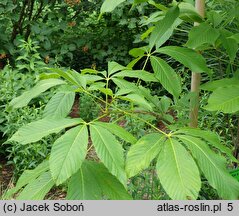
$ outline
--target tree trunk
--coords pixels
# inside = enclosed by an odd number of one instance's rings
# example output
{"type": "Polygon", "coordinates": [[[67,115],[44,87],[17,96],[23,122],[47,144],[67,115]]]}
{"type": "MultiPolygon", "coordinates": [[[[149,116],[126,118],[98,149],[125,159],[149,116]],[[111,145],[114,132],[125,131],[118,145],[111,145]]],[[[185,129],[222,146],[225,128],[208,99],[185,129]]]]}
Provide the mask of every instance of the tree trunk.
{"type": "MultiPolygon", "coordinates": [[[[198,127],[198,119],[199,101],[199,95],[200,87],[201,75],[200,73],[192,72],[191,83],[191,92],[195,93],[194,94],[194,98],[195,99],[191,100],[190,111],[190,122],[189,126],[194,128],[198,127]]],[[[205,0],[196,0],[195,3],[195,7],[199,14],[203,17],[205,16],[205,0]]],[[[199,25],[199,23],[194,23],[195,26],[199,25]]]]}

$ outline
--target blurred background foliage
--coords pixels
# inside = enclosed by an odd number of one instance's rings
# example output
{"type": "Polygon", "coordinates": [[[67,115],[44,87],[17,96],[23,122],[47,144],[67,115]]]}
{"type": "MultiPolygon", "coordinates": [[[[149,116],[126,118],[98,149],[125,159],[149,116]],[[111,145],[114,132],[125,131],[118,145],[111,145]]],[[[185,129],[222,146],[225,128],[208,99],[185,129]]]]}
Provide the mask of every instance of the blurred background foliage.
{"type": "MultiPolygon", "coordinates": [[[[106,69],[108,61],[115,61],[126,66],[132,59],[128,52],[133,48],[144,46],[147,42],[147,37],[142,41],[142,35],[157,21],[158,9],[144,1],[132,7],[133,0],[128,0],[118,7],[111,13],[99,17],[101,7],[103,0],[0,0],[0,7],[0,140],[0,157],[7,157],[8,163],[14,166],[15,175],[19,176],[23,170],[34,167],[45,158],[48,157],[51,146],[56,137],[48,137],[35,144],[25,146],[16,143],[8,144],[3,144],[18,128],[27,123],[40,118],[47,101],[54,94],[54,90],[44,94],[31,102],[30,106],[20,109],[11,110],[8,105],[13,98],[20,95],[24,90],[29,89],[34,85],[39,74],[43,72],[47,67],[56,66],[71,68],[79,71],[84,68],[90,68],[99,70],[106,69]]],[[[239,2],[235,0],[206,0],[207,10],[207,22],[212,26],[220,30],[226,36],[239,33],[239,2]]],[[[214,73],[210,76],[206,75],[202,76],[202,83],[235,75],[239,76],[239,63],[238,52],[233,58],[235,51],[229,46],[218,43],[202,54],[207,59],[208,67],[213,68],[214,73]]],[[[233,148],[237,138],[237,124],[238,120],[235,115],[212,112],[200,109],[199,118],[199,127],[217,132],[223,139],[228,147],[233,148]]],[[[130,184],[130,189],[134,198],[139,199],[158,199],[166,196],[163,190],[157,191],[161,187],[159,181],[154,181],[155,173],[149,169],[140,176],[136,176],[130,184]],[[139,193],[139,184],[141,188],[139,193]]],[[[178,104],[170,109],[177,110],[176,119],[178,124],[188,124],[189,100],[188,93],[190,89],[190,75],[187,69],[169,57],[167,60],[174,69],[181,75],[184,89],[183,93],[178,104]]],[[[166,44],[182,46],[188,41],[188,33],[193,26],[193,22],[183,22],[176,30],[173,36],[166,44]]],[[[81,116],[89,121],[98,112],[93,101],[88,100],[87,96],[83,96],[79,106],[82,111],[81,116]],[[89,114],[88,110],[94,108],[94,112],[89,114]]],[[[124,123],[129,131],[139,137],[148,129],[143,125],[136,126],[134,120],[128,119],[124,123]]],[[[218,198],[205,180],[201,194],[201,199],[216,199],[218,198]]],[[[158,86],[150,85],[151,91],[156,95],[165,94],[164,90],[158,86]]],[[[204,107],[207,102],[209,95],[202,91],[200,107],[204,107]]],[[[161,0],[154,1],[167,6],[173,1],[161,0]]],[[[143,59],[136,64],[135,68],[142,68],[143,59]]],[[[194,0],[185,0],[184,2],[194,4],[194,0]]],[[[148,71],[152,69],[145,67],[148,71]]]]}

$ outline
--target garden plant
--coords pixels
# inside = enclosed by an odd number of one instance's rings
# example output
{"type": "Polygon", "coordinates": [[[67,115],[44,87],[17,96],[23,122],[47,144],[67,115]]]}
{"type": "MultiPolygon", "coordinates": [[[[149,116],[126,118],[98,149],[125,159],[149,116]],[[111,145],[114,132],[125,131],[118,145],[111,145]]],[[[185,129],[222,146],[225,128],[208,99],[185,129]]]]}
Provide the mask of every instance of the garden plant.
{"type": "MultiPolygon", "coordinates": [[[[68,59],[70,63],[78,56],[75,52],[78,45],[67,44],[64,52],[50,43],[55,39],[45,34],[44,49],[31,39],[31,35],[45,28],[34,25],[22,29],[15,27],[11,37],[15,39],[20,31],[24,32],[25,39],[18,41],[18,47],[5,48],[12,51],[11,56],[19,55],[15,63],[17,74],[26,73],[30,78],[27,90],[18,91],[17,95],[11,93],[11,100],[1,102],[7,113],[23,112],[34,113],[34,118],[11,130],[3,145],[13,146],[8,149],[13,152],[14,146],[36,146],[30,150],[36,154],[39,150],[39,145],[43,146],[42,156],[34,156],[34,170],[29,166],[22,172],[15,185],[2,195],[3,200],[13,198],[24,200],[44,199],[52,188],[63,185],[66,189],[66,199],[79,200],[102,199],[124,200],[139,199],[159,199],[188,200],[203,199],[205,187],[209,188],[207,192],[217,194],[212,198],[231,199],[239,199],[239,187],[237,166],[239,162],[239,128],[238,124],[239,98],[238,54],[239,32],[239,15],[235,12],[239,7],[238,1],[232,1],[225,5],[202,0],[189,1],[115,0],[104,0],[95,21],[101,27],[111,14],[120,9],[122,16],[125,7],[132,11],[141,10],[140,28],[133,27],[130,33],[140,38],[130,47],[129,56],[125,57],[113,52],[108,53],[110,58],[95,55],[96,64],[92,65],[87,63],[86,68],[79,68],[68,65],[63,59],[68,59]],[[218,131],[214,126],[220,121],[219,116],[229,119],[230,125],[218,131]],[[55,59],[50,62],[45,57],[53,55],[55,59]],[[212,126],[203,124],[208,118],[212,126]],[[225,128],[229,128],[233,135],[225,132],[225,128]],[[144,195],[145,183],[149,192],[144,195]],[[228,12],[227,7],[236,9],[228,12]],[[35,47],[23,52],[28,47],[35,47]],[[141,178],[145,180],[138,184],[141,178]],[[142,192],[142,197],[136,195],[142,192]]],[[[40,12],[46,13],[44,18],[51,26],[49,11],[52,5],[41,0],[38,10],[31,9],[37,14],[29,16],[33,23],[40,19],[40,12]]],[[[73,9],[86,1],[67,1],[63,3],[58,2],[62,8],[66,8],[68,15],[77,16],[73,9]]],[[[64,30],[65,34],[60,40],[72,39],[75,33],[64,30]]],[[[127,40],[127,34],[125,29],[118,33],[124,35],[120,44],[127,40]]],[[[6,65],[4,69],[9,74],[10,66],[6,65]]],[[[88,51],[89,46],[84,46],[83,53],[88,51]]],[[[3,123],[8,121],[0,115],[3,123]]],[[[99,50],[104,46],[99,42],[99,50]]]]}

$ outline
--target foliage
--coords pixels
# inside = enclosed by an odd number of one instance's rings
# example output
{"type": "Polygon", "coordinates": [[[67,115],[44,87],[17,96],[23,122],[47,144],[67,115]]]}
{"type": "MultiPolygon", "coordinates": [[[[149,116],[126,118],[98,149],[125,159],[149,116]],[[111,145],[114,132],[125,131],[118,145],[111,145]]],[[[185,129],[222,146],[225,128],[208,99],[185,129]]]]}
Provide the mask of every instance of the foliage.
{"type": "Polygon", "coordinates": [[[11,144],[4,144],[8,137],[11,137],[17,129],[18,129],[23,125],[40,118],[42,115],[47,100],[52,96],[51,92],[44,94],[36,100],[33,100],[29,106],[21,109],[12,109],[9,105],[10,101],[17,96],[23,93],[26,89],[30,89],[36,81],[35,76],[46,67],[45,65],[41,60],[37,51],[38,48],[35,42],[34,42],[29,39],[28,41],[22,41],[19,45],[19,51],[21,54],[16,61],[18,67],[13,68],[8,64],[0,73],[0,80],[1,84],[0,95],[0,105],[1,109],[0,116],[1,127],[0,125],[1,142],[0,153],[8,158],[8,164],[13,164],[14,168],[14,173],[17,178],[25,169],[34,169],[42,160],[46,158],[49,153],[50,147],[49,143],[53,141],[51,136],[30,146],[24,146],[15,142],[11,144]]]}
{"type": "MultiPolygon", "coordinates": [[[[20,127],[7,142],[17,142],[22,145],[28,145],[39,141],[46,136],[65,132],[54,141],[49,157],[42,163],[36,169],[24,172],[16,186],[7,193],[6,198],[19,191],[17,199],[43,199],[49,190],[55,185],[68,184],[67,199],[131,199],[128,188],[135,199],[134,188],[134,180],[138,178],[142,172],[153,172],[149,181],[155,181],[159,197],[164,189],[169,199],[190,200],[203,196],[202,187],[206,187],[205,182],[215,189],[220,198],[227,199],[239,199],[239,182],[231,176],[227,168],[227,160],[236,164],[238,160],[232,155],[232,151],[222,143],[220,137],[215,133],[211,131],[189,128],[183,123],[175,123],[178,118],[170,114],[170,108],[180,107],[184,100],[189,101],[194,96],[186,93],[186,88],[182,84],[180,75],[174,66],[176,60],[187,71],[195,71],[209,77],[213,71],[207,65],[207,61],[198,51],[205,51],[212,48],[225,49],[231,65],[235,60],[237,51],[233,47],[237,42],[237,34],[217,25],[211,23],[212,20],[203,20],[196,12],[190,3],[174,3],[169,7],[150,1],[134,1],[134,5],[143,2],[147,2],[159,10],[153,19],[149,19],[146,25],[150,28],[142,35],[146,42],[143,46],[131,49],[130,54],[134,58],[126,67],[114,61],[109,61],[107,70],[102,71],[95,68],[87,68],[78,72],[71,69],[54,67],[40,75],[38,83],[31,89],[11,101],[9,105],[15,108],[24,107],[35,98],[52,87],[57,88],[56,93],[47,104],[42,118],[20,127]],[[101,110],[97,116],[87,116],[83,118],[69,118],[75,95],[92,98],[90,102],[97,103],[101,110]],[[169,38],[173,35],[176,28],[180,28],[180,24],[184,22],[190,23],[195,21],[201,22],[201,26],[192,26],[188,36],[188,40],[183,48],[180,44],[169,45],[169,38]],[[123,122],[130,118],[143,125],[147,125],[145,131],[136,137],[118,124],[123,122]],[[153,83],[164,91],[153,91],[146,87],[153,83]],[[138,61],[143,61],[142,69],[133,69],[138,61]],[[101,122],[103,118],[112,117],[116,118],[111,122],[101,122]],[[89,156],[93,151],[96,155],[92,161],[89,156]],[[205,35],[201,38],[198,32],[205,31],[205,35]],[[164,92],[168,97],[158,94],[164,92]]],[[[207,109],[233,113],[237,111],[238,103],[237,92],[232,90],[237,88],[237,79],[233,78],[210,83],[203,86],[205,90],[213,90],[213,94],[209,97],[207,109]],[[225,96],[230,93],[230,100],[225,96]]],[[[125,1],[114,1],[110,3],[106,0],[100,9],[102,13],[111,11],[125,1]]]]}
{"type": "Polygon", "coordinates": [[[101,5],[101,1],[90,1],[86,0],[78,1],[44,1],[26,0],[12,1],[2,1],[0,4],[0,18],[1,22],[0,26],[4,34],[0,34],[0,41],[2,45],[0,53],[8,54],[10,58],[15,60],[18,56],[18,51],[17,47],[21,40],[28,40],[29,36],[34,41],[38,41],[40,56],[44,58],[45,62],[50,64],[57,63],[66,66],[71,65],[72,68],[79,70],[79,68],[90,67],[102,68],[106,61],[116,60],[125,64],[131,59],[128,53],[129,49],[134,46],[135,35],[141,33],[140,20],[134,17],[138,16],[142,17],[149,13],[140,6],[128,14],[131,4],[126,2],[112,14],[105,16],[100,19],[98,14],[101,5]]]}

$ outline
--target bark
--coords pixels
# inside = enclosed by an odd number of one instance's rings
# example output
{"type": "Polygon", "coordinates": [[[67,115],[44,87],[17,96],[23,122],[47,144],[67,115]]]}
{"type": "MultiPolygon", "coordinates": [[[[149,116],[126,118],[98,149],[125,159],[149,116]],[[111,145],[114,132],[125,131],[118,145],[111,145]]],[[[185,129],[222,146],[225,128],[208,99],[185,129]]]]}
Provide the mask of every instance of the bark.
{"type": "MultiPolygon", "coordinates": [[[[201,75],[200,73],[192,72],[191,83],[191,92],[193,92],[195,97],[192,102],[191,100],[190,113],[190,122],[189,126],[194,128],[198,127],[198,120],[199,102],[199,95],[200,89],[201,75]]],[[[205,16],[205,0],[196,0],[195,3],[195,7],[199,14],[203,17],[205,16]]],[[[195,26],[199,25],[199,23],[194,23],[195,26]]]]}

